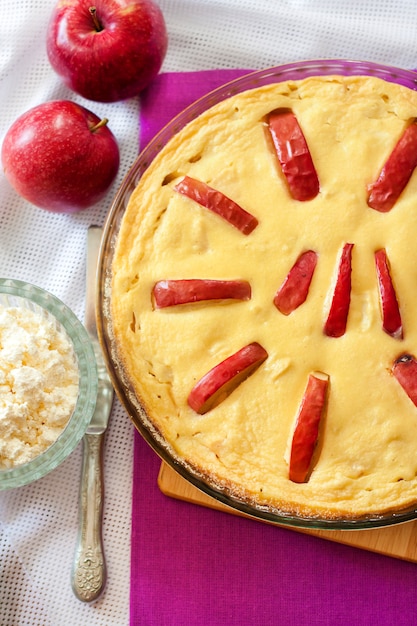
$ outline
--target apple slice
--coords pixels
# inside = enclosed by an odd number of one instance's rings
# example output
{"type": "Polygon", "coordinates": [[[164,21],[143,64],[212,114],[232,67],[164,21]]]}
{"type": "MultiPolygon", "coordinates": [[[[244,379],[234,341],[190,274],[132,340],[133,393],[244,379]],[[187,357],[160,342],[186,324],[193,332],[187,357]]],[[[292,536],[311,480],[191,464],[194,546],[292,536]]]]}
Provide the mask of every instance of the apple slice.
{"type": "Polygon", "coordinates": [[[281,167],[288,184],[290,192],[293,198],[300,201],[312,200],[319,193],[319,181],[305,137],[296,117],[292,111],[285,109],[279,109],[270,113],[268,117],[268,126],[281,167]]]}
{"type": "Polygon", "coordinates": [[[200,414],[204,414],[219,404],[248,377],[257,369],[268,356],[266,351],[257,341],[247,345],[214,367],[201,378],[192,389],[188,397],[188,404],[195,411],[200,414]]]}
{"type": "Polygon", "coordinates": [[[382,320],[383,330],[388,334],[397,339],[403,339],[403,332],[401,316],[395,290],[391,277],[389,263],[385,249],[381,249],[375,252],[375,259],[382,316],[382,320]]]}
{"type": "Polygon", "coordinates": [[[393,374],[415,406],[417,406],[417,360],[413,355],[407,354],[403,354],[395,360],[392,370],[393,374]]]}
{"type": "Polygon", "coordinates": [[[300,255],[295,263],[290,270],[281,286],[277,292],[274,299],[274,303],[278,310],[285,315],[289,315],[306,300],[311,282],[317,262],[318,254],[312,250],[308,250],[300,255]]]}
{"type": "Polygon", "coordinates": [[[162,280],[157,282],[153,288],[153,296],[156,308],[161,308],[209,300],[221,300],[225,299],[248,300],[251,298],[251,286],[247,281],[241,280],[223,280],[201,279],[181,279],[179,280],[162,280]]]}
{"type": "Polygon", "coordinates": [[[302,483],[306,481],[309,473],[314,452],[318,440],[320,423],[324,412],[326,402],[329,379],[329,375],[319,372],[315,372],[314,374],[310,374],[308,380],[296,420],[292,438],[289,463],[289,477],[292,482],[302,483]]]}
{"type": "Polygon", "coordinates": [[[347,242],[343,248],[339,263],[338,272],[335,287],[333,294],[330,308],[324,329],[326,335],[332,337],[340,337],[346,332],[347,319],[350,305],[351,283],[352,252],[353,244],[347,242]]]}
{"type": "Polygon", "coordinates": [[[386,212],[390,211],[406,186],[417,164],[417,124],[412,124],[407,127],[389,156],[381,171],[377,180],[368,186],[368,205],[372,208],[380,212],[386,212]]]}
{"type": "Polygon", "coordinates": [[[186,176],[173,188],[178,192],[184,195],[220,216],[246,235],[250,234],[258,224],[258,220],[252,215],[246,211],[235,202],[221,192],[209,186],[205,183],[199,180],[186,176]]]}

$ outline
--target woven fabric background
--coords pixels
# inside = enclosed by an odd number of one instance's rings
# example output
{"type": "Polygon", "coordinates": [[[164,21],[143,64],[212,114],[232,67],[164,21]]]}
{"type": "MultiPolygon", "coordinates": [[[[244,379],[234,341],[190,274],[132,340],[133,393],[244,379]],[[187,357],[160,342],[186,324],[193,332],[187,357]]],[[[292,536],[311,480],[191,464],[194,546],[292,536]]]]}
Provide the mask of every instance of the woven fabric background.
{"type": "MultiPolygon", "coordinates": [[[[70,575],[77,531],[78,489],[81,461],[81,446],[56,470],[33,485],[0,494],[0,625],[5,626],[55,626],[78,624],[122,626],[129,623],[130,548],[133,428],[123,408],[116,400],[106,443],[106,496],[104,518],[104,536],[109,572],[105,593],[95,605],[82,605],[71,592],[70,575]]],[[[303,59],[334,58],[362,59],[407,68],[417,67],[417,5],[414,0],[349,0],[344,3],[331,0],[159,0],[169,31],[169,47],[162,71],[167,72],[240,67],[257,69],[303,59]]],[[[29,281],[47,289],[66,302],[82,320],[84,313],[86,231],[90,223],[102,224],[118,186],[137,155],[139,127],[140,98],[109,105],[87,102],[64,87],[49,65],[45,48],[45,33],[52,6],[51,0],[2,0],[0,27],[0,141],[15,118],[31,107],[50,99],[72,99],[109,118],[109,125],[120,143],[121,163],[118,177],[105,200],[98,205],[76,215],[61,215],[44,212],[19,198],[0,174],[0,275],[29,281]]]]}

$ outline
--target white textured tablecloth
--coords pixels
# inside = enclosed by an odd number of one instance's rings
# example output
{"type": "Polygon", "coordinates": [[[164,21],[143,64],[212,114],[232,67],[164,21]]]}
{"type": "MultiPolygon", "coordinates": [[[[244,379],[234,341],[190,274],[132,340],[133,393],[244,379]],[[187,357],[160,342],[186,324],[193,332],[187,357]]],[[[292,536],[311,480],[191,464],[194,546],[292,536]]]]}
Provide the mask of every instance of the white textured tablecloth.
{"type": "MultiPolygon", "coordinates": [[[[108,568],[108,582],[104,593],[96,603],[89,605],[80,603],[71,592],[70,577],[78,523],[78,492],[81,461],[81,446],[56,470],[36,483],[22,488],[0,493],[0,626],[128,625],[129,620],[130,548],[133,427],[120,404],[116,400],[106,441],[105,456],[105,482],[104,539],[108,568]]],[[[336,58],[360,59],[408,68],[417,68],[417,2],[409,0],[297,0],[159,0],[169,31],[169,47],[162,71],[191,71],[203,69],[240,67],[258,69],[303,59],[336,58]]],[[[121,164],[118,178],[102,203],[76,215],[51,214],[34,207],[18,197],[0,174],[0,275],[29,281],[49,290],[67,303],[82,321],[84,310],[86,232],[89,224],[103,224],[114,193],[137,154],[139,99],[109,105],[87,102],[64,87],[49,65],[45,49],[45,30],[53,4],[51,0],[0,0],[0,141],[15,118],[29,108],[47,100],[68,98],[85,105],[99,115],[105,115],[120,144],[121,164]]]]}

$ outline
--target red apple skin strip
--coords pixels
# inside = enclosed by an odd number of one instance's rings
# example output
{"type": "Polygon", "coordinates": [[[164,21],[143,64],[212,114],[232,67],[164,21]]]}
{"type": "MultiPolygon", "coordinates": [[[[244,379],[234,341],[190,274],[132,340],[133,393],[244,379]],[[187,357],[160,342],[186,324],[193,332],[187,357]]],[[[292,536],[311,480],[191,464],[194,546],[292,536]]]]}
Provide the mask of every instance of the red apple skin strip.
{"type": "Polygon", "coordinates": [[[403,354],[395,360],[392,370],[393,375],[400,384],[412,402],[417,408],[417,360],[413,355],[407,354],[403,354]]]}
{"type": "Polygon", "coordinates": [[[318,254],[312,250],[308,250],[299,256],[297,260],[287,275],[283,283],[277,292],[274,299],[274,303],[278,310],[285,315],[289,315],[302,304],[304,303],[307,297],[311,282],[317,262],[318,254]]]}
{"type": "Polygon", "coordinates": [[[316,375],[310,374],[297,417],[292,439],[289,466],[289,477],[291,481],[298,483],[302,483],[306,481],[309,473],[314,452],[318,440],[320,423],[325,409],[329,377],[324,374],[316,375]]]}
{"type": "Polygon", "coordinates": [[[204,414],[219,404],[261,365],[269,355],[264,348],[257,342],[249,344],[221,362],[204,375],[196,384],[191,391],[188,397],[188,404],[195,411],[200,414],[204,414]]]}
{"type": "Polygon", "coordinates": [[[258,219],[246,211],[235,202],[221,192],[196,179],[186,176],[173,188],[178,192],[184,195],[220,216],[247,236],[254,230],[258,224],[258,219]]]}
{"type": "Polygon", "coordinates": [[[395,290],[391,277],[389,263],[385,249],[381,249],[375,252],[375,260],[378,283],[382,316],[382,320],[383,330],[388,334],[394,338],[399,339],[403,339],[403,330],[401,316],[395,290]]]}
{"type": "Polygon", "coordinates": [[[248,300],[251,298],[251,286],[247,281],[241,280],[228,280],[194,279],[182,279],[178,280],[163,280],[159,281],[154,285],[153,292],[153,297],[156,308],[161,308],[209,300],[221,300],[225,299],[248,300]]]}
{"type": "Polygon", "coordinates": [[[376,182],[368,186],[368,205],[372,208],[380,212],[386,212],[390,211],[405,188],[413,172],[417,165],[417,124],[412,124],[407,127],[388,158],[382,169],[376,182]]]}
{"type": "Polygon", "coordinates": [[[315,167],[304,135],[297,119],[292,111],[284,110],[278,110],[270,113],[268,117],[268,126],[283,173],[287,181],[290,192],[293,198],[300,201],[307,201],[316,197],[319,192],[319,182],[315,167]]]}
{"type": "Polygon", "coordinates": [[[330,337],[339,337],[343,336],[346,330],[347,321],[350,304],[351,284],[351,277],[352,255],[353,244],[347,242],[343,248],[341,257],[339,263],[338,274],[330,308],[324,329],[325,334],[330,337]]]}

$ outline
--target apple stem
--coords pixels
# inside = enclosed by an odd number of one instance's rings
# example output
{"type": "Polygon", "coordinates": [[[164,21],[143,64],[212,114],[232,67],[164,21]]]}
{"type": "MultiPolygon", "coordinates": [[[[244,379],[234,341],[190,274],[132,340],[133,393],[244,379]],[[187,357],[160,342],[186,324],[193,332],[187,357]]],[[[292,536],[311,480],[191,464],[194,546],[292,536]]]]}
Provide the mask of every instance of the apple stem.
{"type": "Polygon", "coordinates": [[[99,129],[108,124],[108,119],[106,118],[102,118],[99,122],[94,125],[95,126],[90,127],[90,131],[94,133],[95,132],[99,129]]]}
{"type": "Polygon", "coordinates": [[[103,31],[103,27],[99,20],[97,16],[97,12],[96,7],[93,6],[88,8],[93,20],[94,26],[97,32],[103,31]]]}

